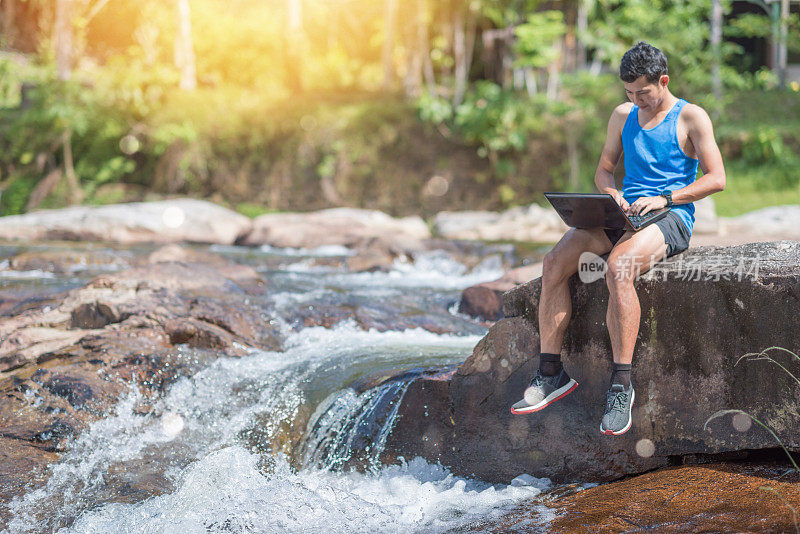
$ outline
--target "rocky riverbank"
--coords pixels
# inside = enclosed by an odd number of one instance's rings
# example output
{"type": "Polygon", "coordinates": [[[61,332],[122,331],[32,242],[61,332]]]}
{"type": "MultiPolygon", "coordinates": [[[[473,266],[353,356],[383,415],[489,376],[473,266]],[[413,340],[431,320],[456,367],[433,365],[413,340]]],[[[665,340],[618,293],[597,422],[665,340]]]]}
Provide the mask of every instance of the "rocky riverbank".
{"type": "MultiPolygon", "coordinates": [[[[276,348],[280,341],[279,329],[248,300],[269,291],[262,277],[248,266],[234,264],[216,256],[171,246],[155,251],[141,266],[94,278],[90,283],[50,301],[36,302],[33,306],[0,321],[0,425],[0,502],[6,502],[41,480],[46,465],[56,460],[70,439],[86,429],[94,421],[103,416],[132,385],[157,394],[181,376],[187,376],[220,355],[241,355],[251,348],[276,348]]],[[[148,411],[146,403],[138,409],[148,411]]]]}
{"type": "MultiPolygon", "coordinates": [[[[251,219],[210,202],[186,198],[169,200],[98,206],[77,206],[56,210],[45,210],[0,218],[0,238],[7,240],[41,241],[46,240],[104,241],[123,244],[142,243],[196,243],[303,248],[330,246],[361,247],[373,240],[379,240],[401,252],[411,250],[432,237],[453,240],[507,241],[514,242],[555,242],[568,230],[552,208],[533,205],[496,212],[480,211],[440,212],[428,222],[417,216],[395,218],[376,210],[339,208],[303,213],[284,212],[264,215],[251,219]]],[[[697,201],[693,244],[727,244],[800,238],[800,206],[775,206],[732,218],[716,217],[712,198],[697,201]]]]}

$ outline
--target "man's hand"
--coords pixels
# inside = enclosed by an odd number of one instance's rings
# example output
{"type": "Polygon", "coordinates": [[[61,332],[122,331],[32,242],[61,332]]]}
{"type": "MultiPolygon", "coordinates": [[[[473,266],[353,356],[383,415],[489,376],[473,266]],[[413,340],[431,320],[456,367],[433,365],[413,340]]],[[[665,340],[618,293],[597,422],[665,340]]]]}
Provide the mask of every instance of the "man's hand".
{"type": "Polygon", "coordinates": [[[630,207],[629,203],[625,200],[621,192],[617,189],[608,192],[620,206],[624,210],[622,211],[627,211],[630,207]]]}
{"type": "Polygon", "coordinates": [[[630,205],[630,215],[643,215],[651,211],[658,210],[667,206],[667,200],[664,196],[660,196],[644,197],[640,197],[630,205]]]}

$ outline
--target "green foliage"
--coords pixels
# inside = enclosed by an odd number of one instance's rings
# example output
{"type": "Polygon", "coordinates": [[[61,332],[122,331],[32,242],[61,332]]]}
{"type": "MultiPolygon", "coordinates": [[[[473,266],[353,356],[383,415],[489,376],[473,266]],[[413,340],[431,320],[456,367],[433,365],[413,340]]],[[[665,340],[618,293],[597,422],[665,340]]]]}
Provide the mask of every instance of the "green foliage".
{"type": "MultiPolygon", "coordinates": [[[[732,68],[741,50],[731,43],[724,44],[722,74],[727,92],[722,102],[711,100],[707,0],[595,0],[588,2],[590,31],[578,36],[602,69],[555,73],[571,64],[565,41],[574,38],[571,18],[538,0],[477,0],[399,3],[393,55],[388,60],[398,76],[414,70],[413,61],[430,58],[434,77],[411,93],[420,95],[411,106],[383,88],[382,46],[387,32],[383,2],[303,2],[302,31],[288,32],[287,4],[254,0],[191,0],[192,20],[199,88],[180,92],[173,54],[177,24],[174,8],[151,0],[132,5],[111,3],[90,20],[82,2],[76,15],[76,53],[81,54],[71,83],[55,81],[50,30],[42,17],[40,55],[18,59],[0,58],[0,208],[4,214],[23,211],[32,190],[52,169],[65,169],[64,139],[70,139],[75,171],[88,203],[125,199],[129,192],[213,196],[252,214],[275,208],[311,208],[339,204],[379,206],[389,211],[453,207],[501,207],[534,202],[546,187],[592,190],[594,170],[612,108],[626,99],[614,71],[624,50],[642,38],[663,49],[670,59],[671,88],[677,95],[721,112],[718,132],[732,149],[724,154],[733,171],[759,187],[789,192],[798,185],[797,93],[764,92],[778,82],[769,70],[739,73],[732,68]],[[453,107],[456,13],[463,19],[466,37],[476,27],[475,48],[463,104],[453,107]],[[432,173],[453,176],[447,198],[424,198],[424,185],[432,173]],[[550,90],[547,97],[520,83],[522,70],[550,90]],[[23,108],[19,92],[24,81],[34,86],[23,108]],[[496,30],[491,51],[479,32],[496,30]],[[416,55],[427,30],[427,49],[416,55]],[[747,95],[730,106],[727,99],[747,95]]],[[[724,28],[727,37],[761,37],[772,31],[767,16],[747,14],[734,19],[724,28]]],[[[50,193],[43,206],[66,203],[63,182],[50,193]]],[[[797,15],[790,16],[790,50],[800,37],[797,15]]],[[[44,10],[48,3],[28,0],[28,8],[44,10]]]]}
{"type": "Polygon", "coordinates": [[[475,84],[473,90],[466,95],[464,103],[456,108],[454,122],[462,136],[469,142],[478,144],[485,148],[487,154],[495,154],[510,151],[522,151],[526,146],[530,135],[543,129],[544,123],[541,113],[543,106],[539,105],[537,110],[536,103],[525,95],[521,95],[501,88],[492,82],[482,81],[475,84]]]}
{"type": "Polygon", "coordinates": [[[537,68],[546,67],[557,61],[560,53],[559,46],[560,40],[566,32],[566,25],[564,21],[564,14],[560,11],[551,10],[530,14],[527,18],[527,22],[516,26],[515,31],[516,40],[514,47],[517,58],[517,65],[530,65],[537,68]]]}
{"type": "MultiPolygon", "coordinates": [[[[725,29],[724,36],[729,37],[758,38],[770,38],[774,28],[769,16],[761,13],[743,13],[731,20],[725,29]]],[[[800,52],[800,14],[794,13],[790,13],[786,20],[787,28],[787,47],[789,51],[796,52],[800,52]]]]}
{"type": "Polygon", "coordinates": [[[495,27],[503,28],[517,23],[524,19],[525,14],[534,13],[541,0],[477,0],[478,8],[482,15],[488,19],[495,27]]]}

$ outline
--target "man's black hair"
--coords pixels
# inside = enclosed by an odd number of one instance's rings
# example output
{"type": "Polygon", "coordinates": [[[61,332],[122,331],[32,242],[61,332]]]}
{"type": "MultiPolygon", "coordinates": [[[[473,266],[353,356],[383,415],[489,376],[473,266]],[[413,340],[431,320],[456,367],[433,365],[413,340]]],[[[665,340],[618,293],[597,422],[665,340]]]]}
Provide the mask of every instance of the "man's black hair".
{"type": "Polygon", "coordinates": [[[668,74],[667,59],[662,51],[641,40],[623,55],[620,65],[619,75],[622,80],[627,83],[631,83],[643,76],[651,83],[656,83],[662,75],[668,74]]]}

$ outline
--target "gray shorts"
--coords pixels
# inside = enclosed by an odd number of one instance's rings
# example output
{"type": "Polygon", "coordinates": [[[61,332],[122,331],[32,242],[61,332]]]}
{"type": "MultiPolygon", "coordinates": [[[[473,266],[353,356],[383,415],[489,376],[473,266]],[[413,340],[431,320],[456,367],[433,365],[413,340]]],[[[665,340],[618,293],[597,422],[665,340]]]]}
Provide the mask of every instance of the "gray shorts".
{"type": "MultiPolygon", "coordinates": [[[[653,224],[658,227],[664,236],[667,247],[667,257],[672,256],[684,251],[688,248],[691,235],[678,215],[674,212],[669,212],[666,216],[653,224]]],[[[605,232],[614,247],[627,230],[624,229],[606,229],[605,232]]]]}

